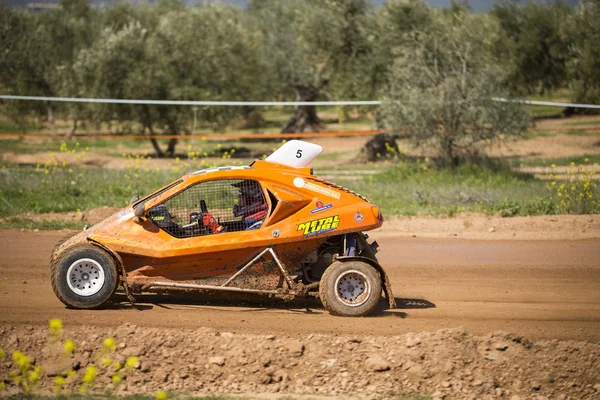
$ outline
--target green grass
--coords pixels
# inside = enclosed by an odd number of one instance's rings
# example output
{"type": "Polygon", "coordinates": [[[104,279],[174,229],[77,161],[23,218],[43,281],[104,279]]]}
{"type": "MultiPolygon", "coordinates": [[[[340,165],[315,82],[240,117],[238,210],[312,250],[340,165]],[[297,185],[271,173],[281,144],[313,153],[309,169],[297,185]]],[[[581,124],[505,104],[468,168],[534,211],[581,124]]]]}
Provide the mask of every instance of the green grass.
{"type": "Polygon", "coordinates": [[[565,109],[565,108],[553,106],[541,106],[538,105],[534,106],[527,106],[531,113],[534,118],[551,118],[561,116],[565,109]]]}
{"type": "Polygon", "coordinates": [[[538,167],[536,166],[545,167],[550,167],[551,165],[562,166],[569,166],[572,162],[578,165],[583,165],[587,164],[592,165],[596,163],[600,164],[600,154],[584,154],[584,155],[560,158],[531,158],[533,159],[526,158],[522,158],[511,161],[511,165],[517,166],[538,167]]]}
{"type": "Polygon", "coordinates": [[[600,126],[600,119],[598,120],[593,121],[577,122],[567,122],[562,125],[567,126],[573,126],[573,127],[577,126],[588,127],[596,127],[600,126]]]}
{"type": "MultiPolygon", "coordinates": [[[[86,150],[111,156],[120,157],[124,155],[141,154],[154,155],[154,149],[148,139],[133,139],[122,137],[115,139],[84,139],[78,138],[66,141],[62,138],[30,138],[5,139],[0,138],[0,153],[32,154],[44,152],[60,153],[62,145],[66,144],[68,149],[80,152],[86,150]]],[[[188,153],[193,152],[208,156],[219,156],[225,151],[235,150],[237,154],[243,154],[249,151],[256,153],[270,153],[280,145],[280,141],[273,141],[268,143],[256,142],[229,141],[223,142],[215,140],[189,139],[179,140],[176,150],[177,155],[183,158],[187,158],[188,153]]],[[[158,141],[162,149],[166,151],[168,139],[162,139],[158,141]]]]}
{"type": "MultiPolygon", "coordinates": [[[[8,139],[0,138],[0,153],[5,153],[10,152],[20,154],[32,154],[42,152],[59,152],[63,143],[66,143],[70,149],[84,150],[86,148],[97,150],[98,149],[114,149],[116,144],[127,149],[137,149],[143,147],[147,147],[151,152],[151,146],[149,141],[145,139],[129,139],[125,138],[113,139],[81,139],[65,140],[62,138],[36,138],[32,133],[31,137],[26,138],[8,139]]],[[[166,147],[165,143],[162,147],[166,147]]]]}
{"type": "MultiPolygon", "coordinates": [[[[348,168],[317,168],[316,174],[337,176],[333,181],[365,196],[381,208],[385,215],[432,215],[451,216],[461,212],[481,212],[492,215],[498,214],[506,216],[552,214],[558,212],[556,202],[547,186],[548,182],[536,179],[529,175],[513,172],[506,166],[488,166],[464,165],[453,170],[418,163],[370,164],[363,168],[376,173],[368,175],[357,173],[351,177],[335,173],[348,168]]],[[[91,209],[103,206],[124,207],[134,194],[144,195],[164,186],[184,174],[203,167],[190,167],[178,172],[167,170],[152,171],[127,169],[123,170],[81,169],[66,170],[62,169],[51,170],[47,173],[43,170],[11,166],[0,170],[0,217],[4,219],[1,227],[22,227],[42,229],[60,229],[64,228],[81,229],[81,224],[64,223],[55,221],[33,221],[16,217],[28,212],[39,213],[65,212],[91,209]]],[[[578,157],[563,160],[551,160],[557,165],[567,165],[572,161],[579,163],[578,157]]],[[[600,161],[600,155],[589,156],[591,162],[600,161]]],[[[594,199],[600,198],[600,189],[594,188],[594,199]]],[[[544,160],[544,165],[549,166],[550,160],[544,160]]]]}
{"type": "MultiPolygon", "coordinates": [[[[527,100],[558,102],[567,102],[571,97],[570,91],[567,89],[561,89],[554,92],[548,92],[544,94],[535,94],[527,96],[527,100]]],[[[539,118],[557,117],[561,115],[565,109],[564,107],[548,106],[539,106],[527,106],[534,117],[539,118]]]]}
{"type": "Polygon", "coordinates": [[[0,171],[0,217],[5,217],[19,215],[26,212],[43,213],[87,210],[103,206],[124,207],[134,194],[144,195],[163,186],[184,174],[170,171],[142,171],[120,170],[84,169],[75,169],[70,173],[64,170],[53,171],[47,174],[42,170],[37,170],[30,168],[5,168],[0,171]]]}
{"type": "Polygon", "coordinates": [[[318,161],[337,161],[346,156],[351,152],[330,152],[328,153],[323,153],[319,156],[318,161]]]}
{"type": "MultiPolygon", "coordinates": [[[[337,179],[336,182],[361,194],[380,207],[385,215],[429,215],[452,216],[462,212],[480,212],[492,215],[510,216],[521,215],[540,215],[557,213],[558,206],[547,186],[547,182],[536,179],[529,175],[516,173],[502,168],[498,169],[473,165],[465,165],[452,170],[408,164],[397,164],[384,169],[378,174],[364,177],[358,180],[337,179]]],[[[594,199],[600,198],[600,190],[595,188],[594,199]]]]}

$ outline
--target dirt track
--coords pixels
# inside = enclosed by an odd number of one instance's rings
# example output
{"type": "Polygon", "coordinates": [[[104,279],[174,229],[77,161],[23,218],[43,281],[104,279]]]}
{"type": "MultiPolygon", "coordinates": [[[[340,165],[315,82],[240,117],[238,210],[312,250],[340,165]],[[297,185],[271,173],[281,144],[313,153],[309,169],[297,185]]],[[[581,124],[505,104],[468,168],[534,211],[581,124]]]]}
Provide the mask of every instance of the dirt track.
{"type": "Polygon", "coordinates": [[[388,271],[400,310],[382,310],[374,317],[357,319],[332,317],[316,303],[271,304],[230,302],[208,302],[204,299],[160,296],[144,296],[135,310],[124,302],[109,310],[86,311],[67,310],[55,297],[50,287],[47,263],[51,248],[64,232],[23,232],[16,230],[0,230],[0,272],[0,325],[46,324],[51,317],[61,318],[67,326],[90,325],[116,327],[128,322],[149,327],[211,328],[240,333],[274,333],[292,336],[312,333],[391,336],[408,332],[431,331],[462,326],[470,333],[480,335],[499,330],[518,333],[532,339],[569,339],[600,342],[600,239],[572,241],[464,240],[459,238],[429,239],[381,235],[379,259],[388,271]]]}

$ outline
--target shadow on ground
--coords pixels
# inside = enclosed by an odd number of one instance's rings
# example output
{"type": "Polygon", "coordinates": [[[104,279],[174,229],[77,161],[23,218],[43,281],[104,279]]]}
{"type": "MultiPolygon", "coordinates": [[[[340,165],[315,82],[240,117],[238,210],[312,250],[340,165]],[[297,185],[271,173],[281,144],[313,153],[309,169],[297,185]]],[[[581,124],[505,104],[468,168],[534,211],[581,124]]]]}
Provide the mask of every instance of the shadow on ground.
{"type": "MultiPolygon", "coordinates": [[[[286,300],[257,296],[251,299],[240,295],[236,298],[232,298],[230,293],[227,298],[220,294],[212,296],[192,294],[144,294],[135,296],[136,302],[131,304],[123,293],[117,293],[113,303],[107,306],[108,309],[134,309],[140,311],[151,310],[155,307],[176,310],[186,306],[223,307],[234,307],[247,308],[246,312],[258,312],[276,309],[281,310],[287,310],[292,313],[315,314],[327,313],[318,298],[306,298],[290,300],[286,300]]],[[[435,304],[425,299],[403,298],[395,297],[397,308],[390,310],[387,299],[381,298],[376,309],[370,316],[375,317],[390,316],[406,318],[409,314],[398,310],[424,309],[435,308],[435,304]]]]}

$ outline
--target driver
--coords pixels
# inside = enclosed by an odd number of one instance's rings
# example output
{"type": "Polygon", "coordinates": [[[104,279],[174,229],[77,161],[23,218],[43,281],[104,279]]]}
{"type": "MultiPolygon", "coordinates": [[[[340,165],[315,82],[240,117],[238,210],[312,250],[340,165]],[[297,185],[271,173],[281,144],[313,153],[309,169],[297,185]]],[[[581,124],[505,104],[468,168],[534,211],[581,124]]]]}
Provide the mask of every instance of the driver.
{"type": "Polygon", "coordinates": [[[260,228],[264,219],[267,214],[267,207],[262,190],[258,182],[251,180],[246,180],[231,185],[238,188],[239,188],[238,203],[233,206],[233,213],[235,217],[242,217],[243,227],[244,230],[251,230],[260,228]]]}

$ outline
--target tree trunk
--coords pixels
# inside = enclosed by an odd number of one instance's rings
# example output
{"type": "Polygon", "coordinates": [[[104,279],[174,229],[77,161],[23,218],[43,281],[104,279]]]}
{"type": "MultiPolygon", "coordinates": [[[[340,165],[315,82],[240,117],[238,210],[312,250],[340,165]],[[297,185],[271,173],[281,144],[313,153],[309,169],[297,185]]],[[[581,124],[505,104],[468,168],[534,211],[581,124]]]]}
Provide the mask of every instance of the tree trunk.
{"type": "Polygon", "coordinates": [[[171,138],[168,143],[168,147],[166,153],[167,156],[172,157],[175,155],[175,149],[177,142],[178,144],[178,139],[174,138],[171,138]]]}
{"type": "Polygon", "coordinates": [[[455,156],[454,147],[454,140],[450,137],[446,137],[442,139],[441,148],[441,153],[442,161],[445,166],[449,166],[453,168],[457,166],[459,159],[455,156]]]}
{"type": "MultiPolygon", "coordinates": [[[[311,105],[306,106],[297,106],[294,110],[290,118],[280,133],[312,132],[319,132],[321,129],[321,122],[317,115],[316,107],[311,105]]],[[[316,101],[319,94],[318,89],[314,88],[301,87],[296,89],[298,101],[316,101]]]]}
{"type": "Polygon", "coordinates": [[[147,128],[149,128],[150,138],[150,140],[154,149],[156,153],[157,158],[164,158],[165,155],[163,151],[162,151],[158,142],[154,136],[154,132],[151,125],[147,128]]]}
{"type": "Polygon", "coordinates": [[[242,123],[243,128],[250,129],[254,129],[259,128],[265,125],[265,121],[257,107],[251,106],[242,106],[242,112],[244,120],[243,125],[242,123]]]}
{"type": "MultiPolygon", "coordinates": [[[[165,155],[168,157],[174,157],[176,144],[178,143],[178,139],[176,138],[171,138],[168,143],[167,151],[166,151],[165,155]]],[[[179,130],[175,121],[173,121],[173,122],[169,124],[169,133],[172,135],[178,135],[179,130]]]]}
{"type": "Polygon", "coordinates": [[[66,137],[66,139],[72,139],[72,138],[75,133],[77,129],[77,123],[78,121],[77,116],[74,116],[73,119],[73,123],[72,128],[69,132],[66,137]]]}
{"type": "Polygon", "coordinates": [[[164,158],[165,155],[163,151],[162,151],[158,142],[154,136],[153,125],[152,118],[149,109],[147,105],[142,105],[142,117],[143,125],[148,129],[150,136],[150,140],[154,149],[156,153],[157,158],[164,158]]]}

